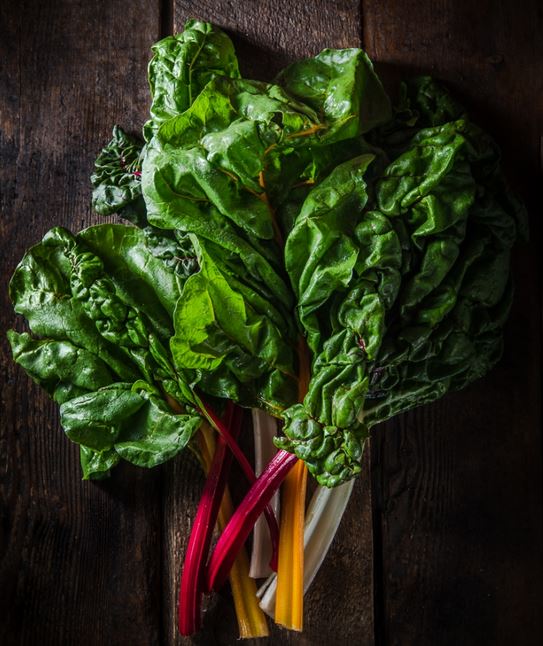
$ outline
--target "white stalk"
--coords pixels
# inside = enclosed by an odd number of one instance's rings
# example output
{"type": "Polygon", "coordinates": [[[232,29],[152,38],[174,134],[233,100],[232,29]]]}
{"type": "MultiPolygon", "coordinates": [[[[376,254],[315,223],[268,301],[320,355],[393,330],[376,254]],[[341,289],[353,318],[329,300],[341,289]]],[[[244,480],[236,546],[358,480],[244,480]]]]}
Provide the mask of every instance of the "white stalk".
{"type": "MultiPolygon", "coordinates": [[[[306,514],[304,529],[304,595],[309,588],[322,564],[337,531],[351,495],[354,484],[354,479],[334,488],[318,487],[313,495],[306,514]]],[[[277,582],[277,574],[272,574],[260,588],[257,593],[262,610],[271,617],[274,617],[277,582]]]]}
{"type": "MultiPolygon", "coordinates": [[[[260,409],[252,409],[255,455],[255,472],[258,477],[278,451],[273,443],[273,439],[277,433],[277,422],[275,418],[260,409]]],[[[272,554],[272,550],[268,527],[263,515],[261,515],[255,524],[249,574],[253,578],[260,578],[267,577],[271,572],[269,562],[272,554]]],[[[270,502],[271,507],[277,519],[279,518],[279,493],[275,493],[270,502]]]]}

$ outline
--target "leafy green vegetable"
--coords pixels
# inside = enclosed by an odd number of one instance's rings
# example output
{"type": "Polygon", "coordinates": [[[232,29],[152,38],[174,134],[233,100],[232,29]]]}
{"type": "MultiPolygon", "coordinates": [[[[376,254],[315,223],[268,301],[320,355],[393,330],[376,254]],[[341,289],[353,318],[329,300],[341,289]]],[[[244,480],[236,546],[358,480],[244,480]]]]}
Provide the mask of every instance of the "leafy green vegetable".
{"type": "Polygon", "coordinates": [[[182,33],[157,42],[148,72],[153,105],[143,132],[146,145],[118,128],[97,160],[92,178],[94,208],[104,216],[117,212],[139,226],[105,225],[74,234],[56,228],[26,254],[12,279],[11,294],[16,310],[27,318],[34,335],[10,333],[14,357],[61,405],[61,419],[68,435],[80,444],[84,477],[103,477],[120,457],[148,467],[163,461],[188,444],[198,424],[200,396],[212,396],[268,410],[285,421],[278,445],[302,458],[322,485],[335,486],[359,473],[364,445],[373,424],[466,385],[489,370],[500,357],[503,327],[513,295],[508,256],[516,237],[526,231],[523,208],[510,193],[501,175],[497,147],[440,85],[427,76],[401,84],[399,102],[392,106],[366,54],[361,49],[327,50],[286,67],[271,84],[241,78],[231,40],[215,26],[192,19],[182,33]],[[296,348],[301,334],[311,354],[311,373],[304,400],[297,403],[299,361],[296,348]],[[169,403],[178,402],[182,413],[173,415],[169,403]]]}
{"type": "Polygon", "coordinates": [[[152,467],[168,460],[184,449],[202,422],[198,415],[190,414],[181,415],[173,413],[163,398],[148,392],[145,388],[139,389],[138,385],[117,383],[91,393],[67,401],[60,407],[61,422],[68,437],[75,442],[102,453],[113,449],[118,456],[138,466],[152,467]]]}
{"type": "Polygon", "coordinates": [[[73,344],[66,340],[42,339],[34,339],[27,333],[20,334],[10,329],[8,336],[12,351],[14,360],[60,404],[75,396],[107,386],[113,381],[113,372],[106,362],[84,348],[73,344]]]}
{"type": "MultiPolygon", "coordinates": [[[[167,461],[186,448],[201,452],[195,438],[204,418],[222,435],[200,507],[201,512],[185,564],[179,615],[182,634],[196,631],[204,582],[210,590],[224,581],[243,543],[264,508],[273,545],[277,545],[277,525],[267,502],[297,462],[286,491],[281,558],[277,620],[300,630],[303,589],[301,526],[307,468],[322,486],[337,487],[360,473],[364,447],[374,424],[467,385],[484,374],[501,358],[503,329],[513,297],[509,255],[516,238],[527,234],[525,211],[502,179],[498,148],[445,89],[428,76],[401,83],[398,102],[393,107],[367,55],[361,49],[327,49],[316,56],[291,64],[271,83],[242,79],[229,36],[209,23],[190,20],[182,33],[156,42],[148,71],[152,102],[141,140],[114,126],[112,139],[98,156],[92,178],[92,206],[101,216],[117,213],[132,224],[94,226],[77,234],[56,227],[26,253],[11,279],[10,294],[16,312],[27,318],[30,332],[8,332],[14,360],[60,404],[60,421],[68,438],[79,445],[83,479],[105,478],[122,459],[147,469],[167,461]],[[281,434],[273,440],[280,449],[257,480],[235,439],[242,415],[232,402],[279,417],[281,434]],[[200,538],[209,539],[226,481],[227,445],[252,483],[244,500],[233,514],[207,563],[200,538]],[[214,410],[226,410],[224,423],[214,410]]],[[[309,539],[308,585],[333,537],[352,487],[350,483],[335,491],[327,518],[318,508],[319,536],[309,539]]],[[[251,588],[240,583],[242,606],[251,588]]],[[[247,636],[267,633],[259,623],[247,636]]]]}
{"type": "Polygon", "coordinates": [[[289,395],[295,388],[292,349],[285,341],[282,331],[266,314],[265,305],[260,313],[256,308],[259,304],[244,298],[244,292],[233,289],[205,249],[204,245],[191,234],[201,270],[188,279],[174,315],[175,334],[171,340],[172,353],[177,366],[188,369],[198,369],[212,373],[218,370],[222,380],[217,384],[219,390],[214,390],[211,379],[205,382],[206,391],[218,396],[227,396],[232,399],[252,404],[255,400],[266,406],[276,408],[285,402],[281,396],[291,399],[289,395]],[[223,393],[225,387],[230,387],[229,392],[223,393]]]}
{"type": "Polygon", "coordinates": [[[80,460],[84,480],[93,479],[99,480],[109,476],[112,468],[116,466],[120,460],[120,456],[114,449],[102,451],[96,451],[81,444],[80,449],[80,460]]]}
{"type": "Polygon", "coordinates": [[[391,116],[390,102],[368,56],[360,48],[341,49],[326,49],[313,58],[302,60],[291,65],[278,75],[278,81],[290,94],[310,106],[333,125],[326,134],[326,138],[336,140],[355,137],[387,122],[391,116]]]}

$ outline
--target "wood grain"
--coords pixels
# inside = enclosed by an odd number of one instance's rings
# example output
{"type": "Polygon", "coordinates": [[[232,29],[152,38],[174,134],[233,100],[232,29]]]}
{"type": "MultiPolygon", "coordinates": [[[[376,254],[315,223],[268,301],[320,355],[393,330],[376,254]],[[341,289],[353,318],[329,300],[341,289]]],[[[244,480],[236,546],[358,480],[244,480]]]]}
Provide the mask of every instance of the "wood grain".
{"type": "Polygon", "coordinates": [[[347,47],[360,45],[361,28],[359,3],[355,0],[313,0],[309,2],[298,2],[291,0],[260,0],[256,2],[248,0],[174,0],[173,26],[179,32],[188,18],[199,18],[216,23],[233,37],[243,76],[263,80],[271,80],[279,70],[295,59],[314,55],[326,47],[347,47]]]}
{"type": "Polygon", "coordinates": [[[378,644],[444,644],[541,644],[542,634],[542,566],[540,392],[540,285],[535,250],[540,237],[539,160],[543,113],[542,67],[542,4],[532,0],[522,3],[486,1],[473,3],[444,0],[434,3],[410,1],[381,3],[374,0],[363,0],[364,45],[380,71],[391,82],[410,73],[428,72],[446,81],[467,106],[477,121],[490,131],[503,147],[505,169],[532,212],[532,246],[523,245],[515,261],[517,295],[507,331],[504,359],[492,373],[462,393],[450,395],[434,405],[414,411],[379,429],[374,439],[373,486],[377,554],[376,591],[378,644]]]}
{"type": "Polygon", "coordinates": [[[266,644],[415,646],[540,644],[543,639],[540,389],[541,286],[536,250],[540,249],[540,159],[543,112],[542,67],[543,8],[538,0],[497,0],[379,1],[211,0],[102,0],[84,3],[79,0],[1,2],[0,8],[0,309],[1,410],[0,415],[0,645],[134,646],[192,644],[229,646],[236,643],[237,627],[228,589],[208,601],[204,630],[192,640],[179,639],[176,626],[178,585],[182,559],[203,481],[198,464],[187,454],[152,472],[124,466],[105,484],[81,482],[77,450],[60,431],[57,407],[12,364],[4,332],[17,323],[7,297],[7,281],[25,249],[54,224],[77,230],[98,220],[90,211],[89,176],[96,153],[108,139],[114,122],[138,131],[146,116],[149,99],[145,80],[150,44],[191,17],[209,19],[226,29],[235,42],[243,74],[269,80],[290,60],[313,54],[324,48],[364,45],[391,86],[403,76],[424,70],[444,79],[503,146],[506,170],[532,211],[532,245],[521,248],[516,258],[517,296],[508,328],[504,359],[490,375],[467,390],[393,421],[376,432],[362,477],[330,553],[306,600],[306,627],[301,636],[274,629],[266,644]]]}
{"type": "MultiPolygon", "coordinates": [[[[232,38],[239,56],[242,74],[268,80],[280,69],[294,59],[312,55],[326,47],[356,46],[360,44],[359,3],[349,1],[300,3],[284,0],[253,2],[247,0],[238,2],[224,1],[178,1],[174,2],[173,25],[178,32],[188,18],[194,17],[212,21],[227,31],[232,38]]],[[[286,632],[271,624],[271,636],[265,643],[274,644],[326,645],[350,642],[370,646],[373,642],[372,545],[370,485],[368,475],[360,479],[335,542],[324,565],[306,598],[304,632],[300,634],[286,632]]],[[[165,467],[168,473],[166,488],[178,503],[173,507],[167,501],[165,508],[166,538],[166,564],[179,563],[187,538],[188,529],[201,483],[181,461],[165,467]]],[[[226,591],[212,605],[208,611],[203,632],[194,643],[231,645],[238,633],[231,599],[226,591]]],[[[179,570],[168,565],[164,570],[166,585],[164,620],[170,644],[191,643],[177,636],[175,622],[179,570]]]]}
{"type": "Polygon", "coordinates": [[[52,225],[63,225],[77,230],[97,220],[90,212],[89,177],[96,154],[108,139],[114,122],[138,128],[147,110],[148,98],[144,82],[149,47],[158,35],[158,8],[144,1],[86,3],[64,0],[56,2],[32,2],[2,3],[0,48],[2,61],[1,148],[1,279],[2,337],[1,346],[2,412],[0,438],[0,547],[0,643],[39,645],[158,644],[160,639],[160,515],[158,474],[124,467],[106,484],[82,483],[76,446],[66,440],[58,423],[58,407],[12,363],[4,332],[16,322],[5,290],[9,276],[29,245],[37,242],[52,225]]]}

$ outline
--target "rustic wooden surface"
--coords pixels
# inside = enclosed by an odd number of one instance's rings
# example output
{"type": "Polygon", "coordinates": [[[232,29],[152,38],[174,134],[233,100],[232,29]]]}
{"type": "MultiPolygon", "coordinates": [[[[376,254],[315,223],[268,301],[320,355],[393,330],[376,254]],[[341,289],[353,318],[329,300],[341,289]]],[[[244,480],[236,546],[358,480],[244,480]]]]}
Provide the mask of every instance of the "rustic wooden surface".
{"type": "MultiPolygon", "coordinates": [[[[145,72],[151,43],[194,16],[215,21],[232,35],[245,74],[268,79],[290,59],[312,54],[327,46],[364,46],[390,84],[403,75],[426,70],[448,81],[483,125],[502,143],[507,170],[533,213],[534,242],[520,251],[516,260],[517,298],[507,333],[505,358],[492,374],[467,390],[392,422],[376,432],[366,465],[333,548],[307,599],[305,633],[293,635],[274,629],[269,644],[453,645],[540,644],[543,637],[540,393],[540,286],[535,250],[540,239],[538,226],[542,114],[542,10],[539,2],[489,1],[376,1],[214,0],[50,1],[0,3],[0,273],[2,410],[0,414],[0,645],[169,645],[191,643],[176,636],[175,609],[180,563],[202,482],[197,466],[186,456],[150,473],[123,465],[105,485],[80,482],[78,453],[59,430],[57,408],[11,362],[3,331],[16,323],[7,298],[6,283],[25,248],[56,223],[77,229],[99,220],[90,211],[89,175],[94,158],[115,122],[137,130],[149,106],[145,72]]],[[[199,644],[234,644],[237,636],[231,601],[226,591],[209,604],[205,631],[192,642],[199,644]]]]}
{"type": "Polygon", "coordinates": [[[37,242],[50,227],[57,224],[80,229],[97,219],[90,212],[88,175],[96,153],[108,138],[112,122],[121,121],[135,128],[144,117],[149,94],[141,81],[150,45],[158,36],[158,8],[144,1],[104,3],[98,12],[91,2],[1,2],[0,33],[2,86],[1,139],[1,225],[2,397],[0,464],[1,529],[0,602],[0,644],[104,644],[113,643],[156,644],[160,642],[160,489],[160,474],[125,468],[105,484],[95,485],[81,482],[77,447],[67,442],[59,427],[57,407],[11,363],[4,330],[15,322],[6,293],[7,281],[26,246],[37,242]]]}

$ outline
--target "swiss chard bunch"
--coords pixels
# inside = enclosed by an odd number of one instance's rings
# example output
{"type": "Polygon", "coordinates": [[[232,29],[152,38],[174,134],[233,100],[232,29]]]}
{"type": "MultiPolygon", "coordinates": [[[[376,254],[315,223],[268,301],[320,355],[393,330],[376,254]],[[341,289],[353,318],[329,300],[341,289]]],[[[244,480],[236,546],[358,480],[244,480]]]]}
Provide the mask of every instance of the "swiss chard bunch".
{"type": "MultiPolygon", "coordinates": [[[[511,303],[510,250],[519,232],[525,233],[524,211],[501,177],[498,148],[441,86],[426,76],[402,85],[398,104],[393,108],[367,55],[359,49],[329,50],[285,68],[272,84],[241,78],[231,40],[208,22],[189,21],[184,32],[157,42],[149,68],[152,105],[141,139],[114,127],[112,140],[98,156],[92,177],[94,209],[101,215],[117,213],[132,223],[94,226],[76,235],[57,227],[26,254],[14,275],[9,289],[16,311],[27,318],[32,334],[9,332],[14,359],[61,404],[61,422],[68,436],[80,445],[84,478],[103,477],[121,458],[146,468],[164,462],[188,446],[197,452],[208,475],[183,581],[180,626],[185,634],[198,628],[201,591],[220,585],[233,565],[233,591],[251,607],[247,636],[266,633],[245,574],[236,556],[259,514],[265,509],[272,538],[276,537],[275,517],[266,505],[285,476],[275,619],[288,627],[300,628],[303,585],[303,521],[306,467],[322,486],[335,487],[357,476],[372,425],[462,387],[486,373],[501,357],[503,328],[511,303]],[[281,449],[257,481],[235,441],[242,417],[233,404],[268,412],[282,423],[274,444],[281,449]],[[226,524],[228,451],[233,451],[252,485],[245,500],[226,524]],[[209,562],[205,563],[216,519],[225,529],[209,562]],[[214,459],[208,421],[220,434],[214,459]]],[[[340,517],[351,489],[344,488],[334,504],[340,517]]],[[[338,521],[320,524],[330,545],[338,521]]]]}

